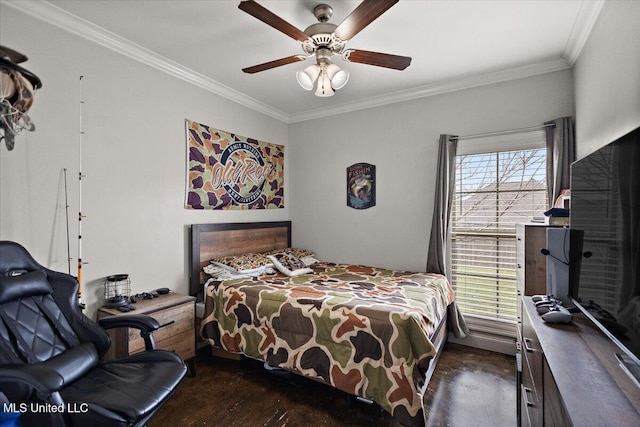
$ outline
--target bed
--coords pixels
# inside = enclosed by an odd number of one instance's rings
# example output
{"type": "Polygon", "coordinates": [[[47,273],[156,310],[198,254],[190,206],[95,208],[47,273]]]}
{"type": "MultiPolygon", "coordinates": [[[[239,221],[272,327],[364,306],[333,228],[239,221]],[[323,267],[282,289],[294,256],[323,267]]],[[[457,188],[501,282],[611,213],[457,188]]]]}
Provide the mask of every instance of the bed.
{"type": "Polygon", "coordinates": [[[394,271],[372,267],[324,262],[300,265],[293,275],[279,273],[228,280],[213,279],[204,272],[214,259],[244,259],[245,254],[271,253],[270,260],[277,262],[292,251],[296,260],[308,260],[296,249],[291,249],[291,221],[273,222],[208,224],[194,224],[191,228],[191,293],[199,298],[200,335],[204,341],[229,353],[240,354],[265,362],[265,366],[279,368],[322,382],[366,401],[373,401],[404,425],[425,425],[422,398],[448,334],[447,318],[458,318],[453,292],[446,278],[437,274],[394,271]]]}

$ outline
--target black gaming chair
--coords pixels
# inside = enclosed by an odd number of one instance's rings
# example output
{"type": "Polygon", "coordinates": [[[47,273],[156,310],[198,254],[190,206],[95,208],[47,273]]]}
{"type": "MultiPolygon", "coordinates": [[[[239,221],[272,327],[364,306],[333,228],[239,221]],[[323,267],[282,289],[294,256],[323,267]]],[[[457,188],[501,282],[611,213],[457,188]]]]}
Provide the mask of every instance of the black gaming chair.
{"type": "Polygon", "coordinates": [[[99,326],[84,315],[78,307],[77,295],[78,284],[75,278],[69,275],[52,271],[38,264],[25,249],[17,243],[0,240],[0,407],[5,416],[10,412],[25,426],[144,426],[170,397],[186,372],[186,367],[181,358],[174,353],[155,349],[152,332],[160,326],[155,319],[141,315],[112,316],[101,320],[99,326]],[[132,327],[140,330],[145,339],[146,351],[114,361],[99,361],[110,346],[110,338],[103,328],[132,327]]]}

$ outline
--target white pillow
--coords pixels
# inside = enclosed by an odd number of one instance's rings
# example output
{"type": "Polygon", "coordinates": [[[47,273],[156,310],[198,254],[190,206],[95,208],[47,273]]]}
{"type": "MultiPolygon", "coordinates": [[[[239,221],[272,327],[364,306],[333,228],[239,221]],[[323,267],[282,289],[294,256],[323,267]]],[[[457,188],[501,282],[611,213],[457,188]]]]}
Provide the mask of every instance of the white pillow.
{"type": "Polygon", "coordinates": [[[291,277],[314,272],[304,262],[294,255],[290,253],[279,253],[267,256],[269,259],[280,272],[291,277]]]}
{"type": "Polygon", "coordinates": [[[306,256],[299,258],[303,261],[305,265],[310,266],[316,263],[321,262],[313,256],[306,256]]]}
{"type": "Polygon", "coordinates": [[[205,273],[213,278],[220,280],[226,280],[250,277],[258,277],[267,274],[273,274],[268,271],[272,268],[264,266],[249,270],[237,271],[228,267],[223,264],[212,263],[202,268],[205,273]]]}
{"type": "Polygon", "coordinates": [[[268,274],[266,271],[274,266],[271,264],[263,265],[255,268],[243,270],[237,270],[232,267],[222,263],[212,261],[209,265],[228,271],[233,274],[241,274],[245,276],[252,276],[268,274]]]}

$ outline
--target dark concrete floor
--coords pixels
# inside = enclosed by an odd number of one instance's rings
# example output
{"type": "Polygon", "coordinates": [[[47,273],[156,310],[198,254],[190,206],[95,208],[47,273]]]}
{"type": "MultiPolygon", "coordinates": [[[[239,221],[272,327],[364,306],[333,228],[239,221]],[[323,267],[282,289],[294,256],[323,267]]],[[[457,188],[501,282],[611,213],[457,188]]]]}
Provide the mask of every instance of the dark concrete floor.
{"type": "MultiPolygon", "coordinates": [[[[266,426],[291,427],[308,426],[400,426],[389,414],[379,412],[375,407],[359,402],[349,405],[345,394],[328,386],[298,377],[285,381],[278,380],[251,361],[244,363],[210,356],[207,349],[202,349],[196,359],[196,378],[186,377],[172,398],[150,423],[148,427],[173,426],[266,426]]],[[[516,389],[514,357],[454,344],[446,344],[424,398],[424,405],[427,416],[427,426],[512,426],[516,424],[516,389]]]]}

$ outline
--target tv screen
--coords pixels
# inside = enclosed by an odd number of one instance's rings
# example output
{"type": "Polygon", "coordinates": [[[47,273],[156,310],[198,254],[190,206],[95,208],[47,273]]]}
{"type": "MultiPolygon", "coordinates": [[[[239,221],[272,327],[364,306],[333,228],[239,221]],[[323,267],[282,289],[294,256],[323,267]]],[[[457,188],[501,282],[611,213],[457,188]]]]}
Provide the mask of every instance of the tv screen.
{"type": "Polygon", "coordinates": [[[630,362],[635,363],[635,370],[640,369],[640,127],[572,164],[571,179],[570,229],[576,230],[582,245],[576,252],[572,246],[572,253],[580,253],[570,274],[570,295],[578,304],[579,308],[595,321],[623,350],[630,362]]]}

